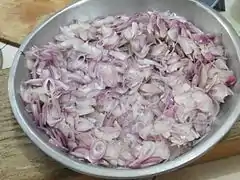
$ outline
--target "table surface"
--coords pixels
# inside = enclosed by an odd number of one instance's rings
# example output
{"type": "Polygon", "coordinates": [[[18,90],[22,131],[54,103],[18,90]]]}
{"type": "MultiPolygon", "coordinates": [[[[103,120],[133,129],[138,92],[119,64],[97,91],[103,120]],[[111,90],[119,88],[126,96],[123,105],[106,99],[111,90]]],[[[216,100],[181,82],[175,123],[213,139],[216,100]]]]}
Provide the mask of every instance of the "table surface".
{"type": "Polygon", "coordinates": [[[28,33],[30,33],[33,28],[44,19],[53,13],[61,9],[73,1],[71,0],[0,0],[0,25],[1,23],[0,30],[0,38],[14,43],[19,44],[28,33]]]}
{"type": "MultiPolygon", "coordinates": [[[[25,135],[14,118],[11,109],[8,98],[7,89],[7,81],[9,70],[5,69],[6,70],[0,70],[0,93],[0,146],[0,179],[17,180],[33,179],[36,180],[63,180],[73,180],[77,179],[88,180],[94,180],[94,178],[79,174],[71,171],[57,163],[40,151],[25,135]]],[[[71,2],[70,0],[0,0],[0,40],[3,39],[14,43],[19,44],[24,37],[41,21],[53,13],[59,10],[71,2]]],[[[240,154],[240,121],[238,121],[226,137],[209,152],[195,163],[201,163],[235,155],[240,154]]]]}

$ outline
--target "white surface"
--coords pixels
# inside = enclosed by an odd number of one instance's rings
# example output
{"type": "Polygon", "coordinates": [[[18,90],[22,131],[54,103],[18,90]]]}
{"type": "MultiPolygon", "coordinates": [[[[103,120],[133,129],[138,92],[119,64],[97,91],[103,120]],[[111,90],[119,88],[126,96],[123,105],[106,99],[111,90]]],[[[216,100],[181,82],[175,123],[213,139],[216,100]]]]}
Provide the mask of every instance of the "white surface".
{"type": "MultiPolygon", "coordinates": [[[[235,156],[237,157],[232,157],[230,158],[217,161],[185,168],[171,173],[160,176],[157,180],[240,180],[240,156],[235,156]]],[[[8,68],[11,66],[13,59],[14,56],[17,51],[17,48],[7,45],[5,48],[4,46],[5,44],[0,42],[0,48],[4,47],[3,49],[3,57],[4,61],[3,64],[3,68],[8,68]]],[[[240,24],[239,24],[231,17],[231,13],[229,13],[234,3],[234,1],[240,1],[240,0],[226,0],[226,5],[227,11],[223,13],[222,14],[231,22],[233,26],[240,35],[240,24]]]]}
{"type": "Polygon", "coordinates": [[[1,49],[6,45],[4,43],[0,42],[0,49],[1,49]]]}
{"type": "Polygon", "coordinates": [[[0,48],[2,44],[4,48],[2,49],[3,59],[3,68],[7,68],[11,67],[13,60],[14,57],[16,52],[17,52],[18,48],[8,45],[4,47],[4,44],[2,43],[0,43],[0,48]]]}

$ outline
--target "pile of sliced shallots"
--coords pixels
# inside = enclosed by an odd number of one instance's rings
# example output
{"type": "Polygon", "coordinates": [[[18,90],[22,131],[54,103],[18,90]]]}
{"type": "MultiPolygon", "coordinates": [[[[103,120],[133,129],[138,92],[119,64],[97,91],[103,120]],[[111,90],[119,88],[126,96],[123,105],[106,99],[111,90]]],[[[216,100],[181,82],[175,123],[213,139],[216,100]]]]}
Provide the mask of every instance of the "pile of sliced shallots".
{"type": "Polygon", "coordinates": [[[219,36],[204,33],[185,19],[169,12],[160,13],[151,10],[150,12],[138,13],[131,16],[121,15],[104,17],[85,22],[80,22],[76,20],[69,26],[60,27],[61,32],[55,38],[53,42],[40,47],[34,47],[25,53],[27,67],[29,71],[29,79],[21,84],[21,96],[26,106],[26,110],[31,114],[38,127],[50,136],[50,142],[63,149],[78,159],[101,165],[115,167],[140,168],[160,163],[179,156],[182,148],[191,146],[192,142],[206,134],[215,120],[220,108],[220,103],[224,103],[225,98],[233,93],[229,87],[235,84],[236,78],[226,64],[227,58],[219,36]]]}

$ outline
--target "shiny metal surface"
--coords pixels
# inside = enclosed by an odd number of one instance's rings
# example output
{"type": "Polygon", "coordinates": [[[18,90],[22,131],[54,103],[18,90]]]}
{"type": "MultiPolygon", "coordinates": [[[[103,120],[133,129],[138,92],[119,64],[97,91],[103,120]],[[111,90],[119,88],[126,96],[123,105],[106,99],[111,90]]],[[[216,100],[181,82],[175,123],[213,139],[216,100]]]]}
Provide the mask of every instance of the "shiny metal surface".
{"type": "Polygon", "coordinates": [[[207,32],[218,33],[222,34],[224,43],[230,58],[228,65],[232,68],[239,80],[240,78],[240,51],[239,47],[238,36],[229,23],[216,12],[209,7],[193,0],[107,0],[83,0],[72,5],[57,13],[38,27],[25,39],[15,57],[9,76],[9,96],[13,112],[19,124],[32,141],[47,154],[51,157],[69,168],[81,173],[108,178],[142,178],[171,171],[183,166],[191,162],[195,159],[201,156],[214,145],[226,134],[237,119],[239,114],[240,102],[240,90],[237,86],[233,88],[235,95],[227,100],[227,101],[222,107],[221,112],[212,128],[211,132],[193,147],[193,149],[183,155],[172,161],[146,168],[140,169],[118,169],[101,167],[80,162],[70,157],[48,143],[48,138],[40,131],[35,127],[27,113],[24,110],[23,103],[20,98],[19,93],[19,87],[22,80],[27,77],[27,71],[24,64],[24,58],[21,52],[24,51],[33,45],[41,45],[47,43],[59,30],[59,26],[68,24],[73,19],[87,20],[95,17],[122,13],[131,14],[135,12],[145,11],[151,9],[162,11],[170,10],[180,15],[185,17],[207,32]]]}

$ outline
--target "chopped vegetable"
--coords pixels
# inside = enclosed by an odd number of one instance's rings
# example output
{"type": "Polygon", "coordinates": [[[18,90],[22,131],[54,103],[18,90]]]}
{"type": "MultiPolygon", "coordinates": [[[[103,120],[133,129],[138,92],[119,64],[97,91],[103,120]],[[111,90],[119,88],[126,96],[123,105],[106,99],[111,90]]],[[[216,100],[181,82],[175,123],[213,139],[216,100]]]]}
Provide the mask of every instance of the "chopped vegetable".
{"type": "Polygon", "coordinates": [[[31,113],[36,124],[50,136],[50,142],[67,151],[73,156],[91,163],[107,166],[134,168],[139,168],[153,165],[170,160],[181,154],[181,148],[185,149],[194,141],[205,135],[209,130],[220,109],[220,104],[225,102],[226,97],[234,94],[229,87],[236,83],[237,79],[227,65],[227,57],[218,35],[206,34],[185,19],[169,12],[162,13],[154,11],[150,11],[130,16],[122,15],[103,17],[84,22],[76,21],[68,26],[61,27],[60,32],[53,41],[46,45],[39,47],[34,46],[26,53],[26,61],[30,79],[22,83],[20,88],[22,99],[25,103],[27,112],[31,113]]]}

